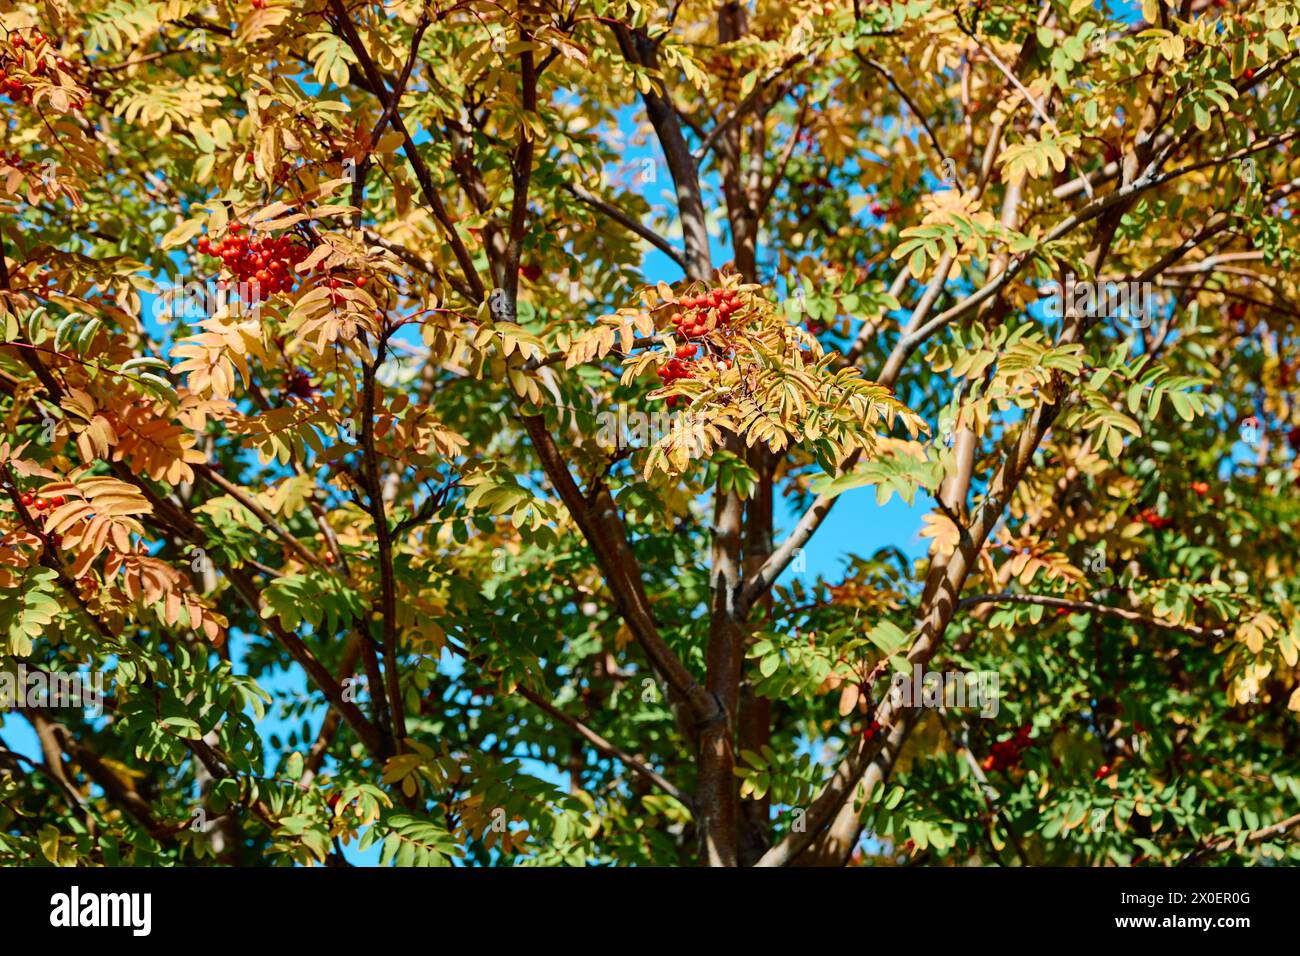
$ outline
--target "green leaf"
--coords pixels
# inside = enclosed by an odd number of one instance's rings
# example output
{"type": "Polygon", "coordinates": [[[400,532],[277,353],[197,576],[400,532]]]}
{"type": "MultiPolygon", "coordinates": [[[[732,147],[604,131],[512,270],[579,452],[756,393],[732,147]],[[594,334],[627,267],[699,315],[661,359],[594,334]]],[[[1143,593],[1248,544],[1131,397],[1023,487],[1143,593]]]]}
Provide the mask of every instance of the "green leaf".
{"type": "Polygon", "coordinates": [[[23,571],[18,586],[0,589],[0,628],[7,637],[6,654],[18,657],[26,657],[31,654],[34,640],[43,636],[60,611],[60,605],[55,596],[57,575],[53,570],[32,565],[23,571]]]}
{"type": "Polygon", "coordinates": [[[889,621],[881,620],[867,634],[868,639],[888,655],[892,654],[908,642],[908,636],[901,628],[889,621]]]}

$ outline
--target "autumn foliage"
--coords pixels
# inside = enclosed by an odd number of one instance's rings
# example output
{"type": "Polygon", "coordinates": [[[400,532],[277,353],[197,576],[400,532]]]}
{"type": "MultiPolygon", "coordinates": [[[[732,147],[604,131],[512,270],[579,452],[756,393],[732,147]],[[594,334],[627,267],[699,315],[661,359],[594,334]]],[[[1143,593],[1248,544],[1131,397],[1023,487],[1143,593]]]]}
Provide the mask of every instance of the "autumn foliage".
{"type": "Polygon", "coordinates": [[[1300,780],[1300,414],[1297,377],[1300,7],[1293,3],[1147,0],[1113,16],[1088,0],[953,4],[933,0],[723,3],[247,0],[0,3],[0,416],[0,673],[104,673],[103,714],[33,698],[0,717],[0,864],[797,865],[1294,863],[1300,780]],[[960,679],[995,674],[996,707],[984,710],[890,694],[915,668],[960,679]],[[911,506],[922,544],[862,545],[899,500],[911,506]],[[667,416],[674,427],[623,435],[628,417],[667,416]]]}

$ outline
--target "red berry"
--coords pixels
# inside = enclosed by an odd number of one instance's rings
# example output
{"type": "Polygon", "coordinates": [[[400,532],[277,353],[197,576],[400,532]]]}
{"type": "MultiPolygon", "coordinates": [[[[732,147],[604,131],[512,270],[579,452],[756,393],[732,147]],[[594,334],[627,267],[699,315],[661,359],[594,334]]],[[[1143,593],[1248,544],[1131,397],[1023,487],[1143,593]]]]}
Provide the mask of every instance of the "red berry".
{"type": "Polygon", "coordinates": [[[1202,496],[1206,495],[1209,492],[1210,488],[1209,484],[1203,481],[1196,481],[1191,483],[1190,487],[1197,495],[1202,496]]]}
{"type": "Polygon", "coordinates": [[[24,507],[29,507],[33,504],[34,496],[30,493],[23,493],[20,497],[20,501],[24,507]]]}
{"type": "Polygon", "coordinates": [[[369,279],[365,276],[360,276],[355,279],[355,285],[358,287],[364,287],[369,279]]]}
{"type": "Polygon", "coordinates": [[[1094,779],[1101,779],[1109,775],[1111,771],[1111,767],[1107,764],[1102,764],[1097,770],[1094,775],[1094,779]]]}
{"type": "Polygon", "coordinates": [[[66,498],[62,495],[55,495],[50,500],[50,506],[53,508],[58,508],[66,503],[66,498]]]}
{"type": "Polygon", "coordinates": [[[35,497],[33,504],[37,511],[43,511],[48,507],[48,503],[46,499],[42,497],[35,497]]]}

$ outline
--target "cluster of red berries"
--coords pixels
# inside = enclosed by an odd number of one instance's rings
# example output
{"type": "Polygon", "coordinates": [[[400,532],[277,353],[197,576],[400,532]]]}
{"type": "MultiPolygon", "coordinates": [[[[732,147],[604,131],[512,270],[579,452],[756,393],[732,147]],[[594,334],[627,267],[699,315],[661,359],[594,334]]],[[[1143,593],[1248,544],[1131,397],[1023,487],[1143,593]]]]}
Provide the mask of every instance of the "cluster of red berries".
{"type": "Polygon", "coordinates": [[[215,244],[207,237],[199,238],[198,249],[200,253],[221,259],[226,268],[241,282],[256,281],[258,288],[255,297],[293,290],[296,279],[293,267],[307,257],[310,251],[306,245],[287,235],[250,239],[242,234],[242,223],[232,223],[229,228],[229,234],[215,244]]]}
{"type": "MultiPolygon", "coordinates": [[[[330,290],[336,290],[345,284],[349,284],[354,285],[359,288],[364,287],[368,281],[367,276],[357,276],[351,279],[332,277],[328,279],[327,285],[330,290]]],[[[342,304],[345,298],[342,294],[336,291],[331,291],[329,297],[331,304],[335,306],[342,304]]],[[[382,313],[376,312],[376,318],[380,317],[382,313]]]]}
{"type": "Polygon", "coordinates": [[[1030,737],[1032,726],[1027,724],[1020,727],[1015,736],[996,742],[991,746],[989,754],[982,763],[982,768],[986,771],[999,771],[1013,769],[1019,766],[1023,751],[1034,744],[1030,737]]]}
{"type": "Polygon", "coordinates": [[[1173,524],[1173,519],[1160,516],[1153,508],[1145,508],[1138,514],[1138,520],[1157,530],[1161,530],[1173,524]]]}
{"type": "MultiPolygon", "coordinates": [[[[28,508],[37,512],[37,516],[43,520],[47,513],[67,503],[64,495],[55,495],[48,498],[25,492],[18,497],[24,508],[28,508]]],[[[60,547],[62,543],[62,536],[58,534],[48,535],[49,543],[54,547],[60,547]]]]}
{"type": "MultiPolygon", "coordinates": [[[[8,75],[13,66],[23,66],[21,50],[30,49],[35,56],[35,62],[29,71],[32,76],[45,77],[56,68],[66,70],[69,63],[61,56],[49,57],[48,50],[41,54],[48,39],[39,31],[32,31],[30,38],[15,32],[10,36],[10,49],[0,48],[0,92],[7,94],[13,101],[28,104],[32,103],[32,84],[18,76],[8,75]]],[[[73,103],[79,110],[85,102],[78,96],[73,103]]]]}
{"type": "Polygon", "coordinates": [[[735,290],[718,288],[696,297],[687,297],[678,301],[681,310],[672,314],[670,320],[679,334],[686,338],[697,338],[707,335],[716,328],[727,325],[732,315],[743,307],[735,290]]]}
{"type": "Polygon", "coordinates": [[[312,381],[309,373],[301,369],[296,369],[287,376],[286,389],[287,394],[297,398],[308,399],[315,395],[318,390],[312,381]]]}
{"type": "Polygon", "coordinates": [[[59,507],[66,503],[66,498],[62,495],[56,495],[49,499],[28,493],[23,493],[20,497],[20,501],[24,507],[32,508],[38,512],[43,512],[47,510],[59,507]]]}
{"type": "MultiPolygon", "coordinates": [[[[16,76],[10,76],[8,72],[12,65],[21,61],[21,54],[14,54],[0,47],[0,89],[14,101],[30,104],[32,97],[30,84],[16,76]]],[[[10,44],[13,50],[21,50],[29,45],[23,34],[13,33],[10,39],[10,44]]],[[[46,40],[40,33],[33,33],[31,44],[33,51],[39,50],[46,40]]],[[[42,75],[46,68],[42,58],[33,69],[33,75],[42,75]]]]}
{"type": "MultiPolygon", "coordinates": [[[[657,370],[663,386],[669,386],[676,380],[693,377],[699,363],[695,359],[699,347],[688,343],[679,347],[671,359],[657,370]]],[[[688,406],[691,400],[678,396],[669,396],[666,403],[668,408],[674,408],[681,398],[688,406]]],[[[722,369],[731,369],[732,362],[730,358],[723,357],[716,359],[716,365],[722,369]]]]}
{"type": "Polygon", "coordinates": [[[1210,489],[1210,485],[1204,481],[1192,481],[1189,486],[1191,490],[1201,497],[1203,497],[1209,493],[1210,489]]]}
{"type": "Polygon", "coordinates": [[[4,151],[0,151],[0,163],[4,164],[23,171],[31,171],[37,164],[30,161],[23,160],[17,152],[4,151]]]}
{"type": "Polygon", "coordinates": [[[1099,780],[1111,774],[1113,768],[1108,764],[1102,764],[1096,771],[1094,774],[1094,779],[1099,780]]]}
{"type": "MultiPolygon", "coordinates": [[[[687,339],[702,338],[717,330],[729,330],[731,317],[743,308],[736,290],[719,288],[704,293],[697,297],[684,297],[677,302],[681,311],[672,313],[670,320],[677,333],[687,339]]],[[[687,342],[679,347],[672,358],[656,371],[665,387],[680,379],[693,377],[698,364],[696,357],[699,351],[698,345],[687,342]]],[[[705,342],[706,347],[718,356],[717,363],[720,368],[731,368],[731,359],[724,356],[727,347],[705,342]]],[[[679,400],[690,401],[677,396],[669,396],[666,403],[669,408],[675,407],[679,400]]]]}
{"type": "Polygon", "coordinates": [[[691,378],[694,374],[693,367],[696,363],[692,360],[695,352],[695,346],[683,346],[677,350],[675,356],[659,368],[657,373],[665,386],[679,379],[691,378]]]}
{"type": "Polygon", "coordinates": [[[863,739],[869,741],[875,738],[881,729],[881,723],[877,720],[873,719],[867,727],[863,730],[862,735],[863,739]]]}
{"type": "MultiPolygon", "coordinates": [[[[663,386],[670,386],[675,380],[693,377],[696,363],[693,359],[697,347],[689,344],[678,348],[676,355],[657,370],[663,386]]],[[[666,406],[671,409],[677,405],[682,396],[668,396],[666,406]]],[[[689,405],[691,399],[687,398],[684,403],[689,405]]]]}

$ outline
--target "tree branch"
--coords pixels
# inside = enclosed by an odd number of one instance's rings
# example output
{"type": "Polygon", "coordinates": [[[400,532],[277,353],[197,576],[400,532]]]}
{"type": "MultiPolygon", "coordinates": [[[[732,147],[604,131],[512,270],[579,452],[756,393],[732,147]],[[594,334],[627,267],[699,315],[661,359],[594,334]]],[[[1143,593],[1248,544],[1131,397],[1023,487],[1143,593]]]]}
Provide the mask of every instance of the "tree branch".
{"type": "MultiPolygon", "coordinates": [[[[399,111],[394,107],[391,117],[391,123],[404,139],[403,151],[411,165],[426,201],[447,236],[447,240],[470,288],[475,302],[483,301],[485,289],[468,251],[441,201],[427,167],[417,149],[399,111]]],[[[359,37],[342,0],[329,0],[335,15],[334,26],[356,56],[368,81],[379,97],[385,109],[389,108],[390,100],[386,85],[375,63],[359,37]]]]}
{"type": "Polygon", "coordinates": [[[630,216],[617,206],[601,198],[578,185],[565,182],[561,184],[564,190],[646,241],[664,253],[685,271],[687,267],[687,259],[684,253],[657,232],[630,216]]]}
{"type": "Polygon", "coordinates": [[[520,695],[543,711],[573,730],[590,743],[599,751],[617,760],[687,807],[693,806],[693,800],[660,774],[577,719],[568,715],[543,698],[522,686],[515,688],[520,695]]]}
{"type": "Polygon", "coordinates": [[[1179,625],[1162,621],[1130,610],[1089,601],[1079,601],[1045,595],[1023,594],[1008,592],[975,595],[958,601],[956,609],[961,610],[983,604],[1022,604],[1064,609],[1079,612],[1095,613],[1200,637],[1219,639],[1228,635],[1225,628],[1205,628],[1192,625],[1179,625]]]}

